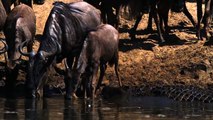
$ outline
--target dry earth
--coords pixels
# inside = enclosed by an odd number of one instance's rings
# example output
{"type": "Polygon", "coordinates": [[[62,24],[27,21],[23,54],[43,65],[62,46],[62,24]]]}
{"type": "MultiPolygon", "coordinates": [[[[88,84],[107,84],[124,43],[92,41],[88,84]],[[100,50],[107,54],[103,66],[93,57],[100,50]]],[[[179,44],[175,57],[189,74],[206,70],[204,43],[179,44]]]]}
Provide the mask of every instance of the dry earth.
{"type": "MultiPolygon", "coordinates": [[[[213,45],[205,45],[205,40],[197,41],[195,33],[195,29],[188,19],[187,19],[183,13],[175,13],[171,12],[169,15],[169,24],[171,27],[171,33],[166,37],[167,43],[161,47],[158,43],[158,39],[159,40],[154,24],[153,27],[155,30],[153,33],[148,33],[145,31],[147,24],[147,19],[148,15],[143,16],[143,19],[140,23],[138,30],[137,35],[135,40],[131,40],[129,36],[128,31],[134,24],[134,20],[123,19],[127,17],[122,13],[119,29],[120,33],[119,58],[119,68],[120,76],[122,81],[125,86],[138,86],[150,84],[155,85],[174,85],[178,84],[187,85],[191,85],[201,87],[205,87],[213,85],[213,45]]],[[[37,19],[37,33],[36,31],[37,36],[41,35],[43,31],[46,20],[48,16],[54,0],[46,0],[45,4],[41,5],[34,5],[33,8],[35,12],[37,19]]],[[[51,83],[51,86],[60,87],[64,85],[63,80],[63,76],[53,72],[49,74],[49,83],[51,83]]],[[[114,73],[113,68],[108,67],[105,78],[105,83],[109,84],[117,87],[118,83],[114,73]]],[[[187,6],[190,12],[196,21],[196,4],[193,2],[187,2],[187,6]]],[[[25,75],[24,71],[19,73],[19,79],[23,80],[25,75]]],[[[38,48],[39,44],[37,41],[34,45],[35,50],[38,48]]],[[[61,0],[67,2],[74,2],[71,0],[61,0]]],[[[63,69],[63,64],[57,65],[63,69]]],[[[2,55],[1,57],[2,61],[4,61],[2,55]]]]}

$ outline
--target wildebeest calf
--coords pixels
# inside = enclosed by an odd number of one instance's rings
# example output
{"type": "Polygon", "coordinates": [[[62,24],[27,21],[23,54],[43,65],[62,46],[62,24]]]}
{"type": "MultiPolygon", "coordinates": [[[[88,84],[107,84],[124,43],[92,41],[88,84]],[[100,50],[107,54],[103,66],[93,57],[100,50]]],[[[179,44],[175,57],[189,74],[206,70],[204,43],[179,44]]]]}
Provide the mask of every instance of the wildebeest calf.
{"type": "Polygon", "coordinates": [[[101,24],[103,25],[98,26],[96,30],[90,32],[85,40],[78,62],[76,70],[74,70],[72,77],[72,78],[74,85],[74,93],[77,89],[77,88],[81,83],[82,82],[86,83],[85,86],[87,93],[87,97],[94,97],[96,90],[99,88],[104,76],[106,68],[107,68],[107,63],[112,66],[114,63],[115,67],[115,71],[119,82],[119,86],[122,86],[121,80],[120,80],[118,72],[118,53],[119,35],[118,31],[113,27],[111,25],[105,24],[101,24]],[[80,78],[83,73],[87,73],[89,79],[86,82],[81,80],[81,78],[80,78]],[[100,75],[99,80],[97,86],[96,85],[97,74],[99,66],[100,64],[100,75]]]}

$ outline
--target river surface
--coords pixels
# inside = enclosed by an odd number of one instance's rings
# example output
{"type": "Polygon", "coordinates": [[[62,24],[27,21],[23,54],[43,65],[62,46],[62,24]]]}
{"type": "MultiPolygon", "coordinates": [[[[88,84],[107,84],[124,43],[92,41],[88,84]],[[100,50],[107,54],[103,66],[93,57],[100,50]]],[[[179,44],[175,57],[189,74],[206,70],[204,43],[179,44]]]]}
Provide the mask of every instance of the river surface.
{"type": "Polygon", "coordinates": [[[99,99],[95,100],[90,100],[78,99],[66,101],[61,95],[56,97],[50,98],[37,100],[21,99],[10,99],[0,98],[0,120],[4,119],[13,120],[20,119],[24,119],[33,120],[31,119],[40,120],[100,120],[180,120],[184,119],[195,120],[213,120],[213,104],[196,102],[191,103],[189,102],[180,102],[172,100],[167,98],[161,97],[124,97],[116,98],[108,100],[99,99]]]}

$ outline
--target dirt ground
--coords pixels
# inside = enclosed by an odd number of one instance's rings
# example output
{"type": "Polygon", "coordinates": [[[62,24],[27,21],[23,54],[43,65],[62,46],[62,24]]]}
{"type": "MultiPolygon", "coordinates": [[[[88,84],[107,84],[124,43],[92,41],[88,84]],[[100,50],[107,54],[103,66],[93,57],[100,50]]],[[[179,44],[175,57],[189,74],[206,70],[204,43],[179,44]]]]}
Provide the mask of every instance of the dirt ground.
{"type": "MultiPolygon", "coordinates": [[[[213,86],[213,45],[205,45],[205,40],[196,41],[198,40],[195,34],[196,30],[190,22],[183,13],[176,13],[170,12],[169,17],[169,26],[171,26],[171,33],[165,37],[167,41],[165,45],[161,46],[158,43],[159,39],[157,34],[155,25],[153,25],[154,31],[155,32],[149,33],[145,30],[147,25],[148,15],[144,15],[142,21],[141,21],[137,30],[137,35],[135,40],[131,40],[128,32],[134,24],[134,20],[127,20],[125,14],[121,14],[121,19],[119,27],[120,34],[119,57],[119,68],[120,76],[122,81],[125,86],[139,86],[148,84],[165,85],[175,85],[179,84],[184,85],[191,85],[201,87],[213,86]]],[[[37,29],[36,34],[38,36],[42,34],[46,20],[52,7],[53,0],[46,0],[44,5],[34,5],[33,8],[35,12],[37,19],[36,25],[37,29]]],[[[63,80],[63,76],[57,73],[53,72],[49,74],[49,83],[54,87],[60,87],[64,85],[63,80]]],[[[105,77],[105,83],[113,86],[117,86],[118,82],[114,73],[114,69],[112,68],[108,67],[105,77]]],[[[196,4],[193,2],[187,2],[187,7],[192,15],[196,22],[196,4]]],[[[20,71],[19,79],[24,79],[25,73],[20,71]]],[[[38,48],[39,44],[37,41],[34,45],[35,50],[38,48]]],[[[73,2],[73,0],[61,0],[67,2],[73,2]]],[[[63,69],[63,64],[57,65],[63,69]]],[[[1,58],[4,63],[3,56],[1,57],[1,58]]]]}

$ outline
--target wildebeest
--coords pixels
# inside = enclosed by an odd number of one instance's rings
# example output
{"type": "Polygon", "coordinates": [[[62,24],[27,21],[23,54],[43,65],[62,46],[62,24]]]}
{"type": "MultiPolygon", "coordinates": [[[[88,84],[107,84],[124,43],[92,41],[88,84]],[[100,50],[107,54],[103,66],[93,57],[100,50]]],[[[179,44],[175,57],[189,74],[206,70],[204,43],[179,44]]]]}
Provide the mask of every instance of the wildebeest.
{"type": "Polygon", "coordinates": [[[0,31],[3,29],[7,15],[4,7],[1,1],[0,2],[0,31]]]}
{"type": "MultiPolygon", "coordinates": [[[[1,0],[4,6],[7,13],[8,15],[11,10],[11,8],[9,8],[13,5],[12,4],[14,4],[14,6],[16,6],[20,4],[21,3],[23,3],[31,7],[32,7],[32,0],[1,0]]],[[[45,0],[33,0],[33,3],[36,4],[43,4],[45,0]]]]}
{"type": "MultiPolygon", "coordinates": [[[[53,61],[61,62],[62,59],[66,57],[69,68],[72,68],[73,62],[75,57],[79,56],[84,41],[86,36],[90,30],[95,28],[101,24],[100,11],[96,9],[96,8],[85,2],[78,2],[67,4],[60,2],[55,2],[46,22],[39,49],[37,53],[30,62],[30,68],[27,73],[29,77],[26,85],[27,89],[27,97],[35,98],[38,91],[42,82],[42,78],[46,75],[47,69],[55,62],[53,61]]],[[[71,80],[65,79],[65,85],[66,93],[65,98],[70,99],[71,97],[71,80]]]]}
{"type": "Polygon", "coordinates": [[[98,26],[96,30],[91,31],[86,38],[83,45],[83,48],[79,57],[77,67],[74,71],[72,77],[73,83],[76,83],[74,92],[76,91],[79,85],[81,85],[82,81],[81,76],[85,71],[87,74],[88,81],[84,81],[86,79],[83,79],[83,82],[86,89],[87,94],[87,98],[95,95],[95,91],[99,88],[103,79],[107,67],[107,63],[112,66],[114,63],[115,67],[115,72],[117,76],[119,83],[120,88],[122,85],[118,72],[118,53],[119,35],[118,31],[112,26],[107,24],[103,24],[103,25],[98,26]],[[98,82],[98,85],[96,82],[99,65],[100,65],[100,74],[98,82]]]}
{"type": "Polygon", "coordinates": [[[36,17],[32,8],[24,4],[22,4],[17,6],[8,14],[8,15],[6,20],[4,29],[4,33],[8,47],[7,54],[8,55],[6,59],[7,66],[6,77],[6,87],[8,88],[7,92],[12,92],[12,93],[8,94],[9,95],[11,94],[11,97],[13,97],[13,94],[12,94],[15,86],[15,80],[17,79],[20,62],[21,55],[19,51],[19,46],[23,46],[21,47],[27,46],[27,51],[30,52],[32,51],[32,47],[35,34],[36,30],[36,17]]]}
{"type": "Polygon", "coordinates": [[[8,52],[7,50],[8,56],[7,67],[11,69],[13,69],[16,65],[16,61],[17,63],[21,56],[21,55],[18,48],[21,44],[25,44],[27,47],[28,52],[31,52],[34,38],[36,30],[36,19],[33,9],[28,6],[24,4],[22,4],[17,6],[9,13],[5,23],[4,32],[6,40],[6,42],[8,46],[8,52]]]}
{"type": "MultiPolygon", "coordinates": [[[[213,10],[213,1],[211,0],[205,0],[205,10],[203,20],[204,18],[204,35],[207,40],[209,39],[209,34],[208,36],[209,32],[209,25],[211,21],[211,17],[213,10]]],[[[202,18],[203,14],[202,16],[203,13],[202,10],[203,12],[202,7],[202,0],[197,0],[197,16],[198,20],[197,29],[197,35],[198,39],[202,39],[202,34],[201,36],[200,30],[201,28],[200,27],[202,18]]]]}

